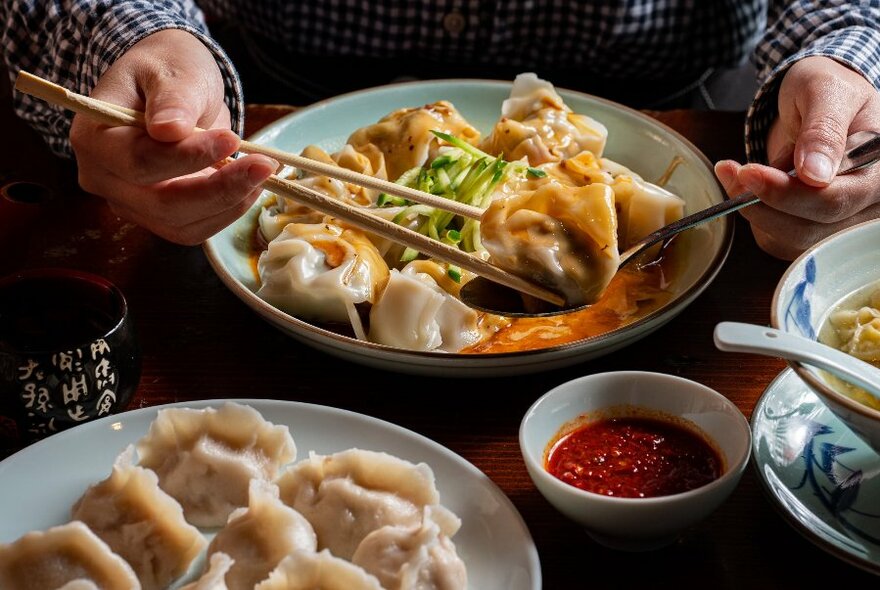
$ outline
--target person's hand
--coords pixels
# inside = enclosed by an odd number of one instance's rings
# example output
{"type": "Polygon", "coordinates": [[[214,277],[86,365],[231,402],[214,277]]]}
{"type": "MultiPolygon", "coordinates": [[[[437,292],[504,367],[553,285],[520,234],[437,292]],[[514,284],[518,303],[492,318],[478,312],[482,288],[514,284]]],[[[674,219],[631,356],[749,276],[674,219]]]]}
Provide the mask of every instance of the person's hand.
{"type": "Polygon", "coordinates": [[[860,74],[833,60],[823,57],[809,57],[794,64],[785,75],[780,87],[778,102],[779,114],[768,135],[767,156],[773,167],[754,164],[742,166],[729,160],[716,163],[716,174],[730,196],[750,190],[763,201],[742,210],[760,247],[772,255],[791,260],[820,240],[844,228],[866,220],[880,217],[880,166],[836,177],[848,135],[861,130],[880,130],[880,93],[860,74]],[[790,178],[786,172],[793,167],[798,178],[790,178]]]}
{"type": "Polygon", "coordinates": [[[209,165],[235,153],[241,140],[230,129],[230,113],[224,102],[224,88],[221,73],[210,51],[193,35],[181,30],[165,30],[149,36],[132,47],[107,70],[91,93],[92,97],[146,112],[147,130],[131,127],[108,127],[82,115],[74,117],[70,137],[78,166],[80,184],[84,190],[105,198],[114,212],[171,241],[183,244],[198,244],[238,218],[260,194],[259,186],[275,169],[277,162],[264,156],[254,155],[241,158],[215,172],[209,165]],[[212,130],[204,132],[193,132],[195,126],[212,130]]]}

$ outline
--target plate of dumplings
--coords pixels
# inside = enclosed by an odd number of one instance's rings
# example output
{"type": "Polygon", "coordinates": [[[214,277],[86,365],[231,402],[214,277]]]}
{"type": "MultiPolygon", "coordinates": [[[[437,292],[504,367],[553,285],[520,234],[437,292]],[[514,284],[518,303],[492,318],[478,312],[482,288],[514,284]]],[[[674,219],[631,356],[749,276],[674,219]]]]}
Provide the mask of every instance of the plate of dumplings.
{"type": "Polygon", "coordinates": [[[249,139],[254,143],[298,154],[324,164],[426,191],[486,210],[479,222],[325,176],[287,168],[280,173],[303,187],[428,236],[468,254],[524,275],[575,300],[594,301],[587,309],[546,318],[513,318],[472,310],[460,297],[462,287],[476,275],[342,222],[266,190],[240,218],[204,242],[205,255],[222,283],[258,316],[302,343],[347,360],[395,372],[450,377],[490,377],[542,372],[605,355],[643,338],[677,315],[706,288],[720,270],[732,243],[734,222],[729,216],[688,230],[667,247],[650,250],[652,264],[629,265],[618,272],[620,253],[660,227],[725,200],[709,160],[687,139],[647,115],[609,101],[556,87],[532,73],[521,73],[514,81],[435,80],[389,85],[334,97],[297,111],[265,127],[249,139]]]}
{"type": "Polygon", "coordinates": [[[390,590],[541,589],[539,556],[527,527],[509,499],[477,468],[441,445],[399,426],[349,411],[298,402],[266,400],[209,400],[145,408],[98,420],[45,439],[0,463],[0,588],[7,590],[238,590],[390,590]]]}

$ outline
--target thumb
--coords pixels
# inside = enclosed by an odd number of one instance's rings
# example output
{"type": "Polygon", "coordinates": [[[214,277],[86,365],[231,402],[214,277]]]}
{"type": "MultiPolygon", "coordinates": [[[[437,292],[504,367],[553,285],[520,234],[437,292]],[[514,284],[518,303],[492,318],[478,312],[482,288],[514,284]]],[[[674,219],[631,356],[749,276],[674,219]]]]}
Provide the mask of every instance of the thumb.
{"type": "Polygon", "coordinates": [[[794,160],[798,178],[807,184],[818,187],[828,185],[837,174],[845,149],[848,129],[858,110],[845,96],[838,101],[830,100],[828,96],[812,95],[805,102],[802,109],[801,125],[795,141],[794,160]]]}
{"type": "Polygon", "coordinates": [[[183,78],[160,74],[153,76],[143,85],[146,103],[145,114],[147,132],[154,139],[165,142],[175,142],[183,140],[191,134],[202,114],[207,97],[203,96],[198,84],[190,84],[183,78]]]}

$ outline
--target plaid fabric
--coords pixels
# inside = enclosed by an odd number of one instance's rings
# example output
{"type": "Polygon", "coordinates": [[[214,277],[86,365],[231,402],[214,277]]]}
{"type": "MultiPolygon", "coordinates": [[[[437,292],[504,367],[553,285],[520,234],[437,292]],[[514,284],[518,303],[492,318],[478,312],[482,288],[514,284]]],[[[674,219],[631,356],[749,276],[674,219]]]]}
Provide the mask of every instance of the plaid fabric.
{"type": "Polygon", "coordinates": [[[652,78],[719,65],[737,65],[747,56],[760,25],[765,2],[732,0],[608,0],[589,2],[574,0],[396,0],[384,1],[346,0],[319,0],[310,2],[207,0],[200,2],[208,12],[270,38],[287,50],[298,55],[343,55],[380,58],[412,56],[434,62],[473,62],[527,68],[541,68],[561,65],[609,75],[634,73],[652,78]]]}
{"type": "MultiPolygon", "coordinates": [[[[746,136],[750,158],[762,159],[767,127],[775,114],[775,95],[781,75],[793,61],[812,54],[830,55],[852,66],[879,85],[880,0],[853,2],[795,0],[791,2],[760,0],[605,0],[590,2],[571,0],[315,0],[307,2],[276,0],[203,0],[199,3],[217,20],[236,24],[254,39],[255,51],[266,38],[295,55],[422,59],[435,63],[466,63],[497,64],[525,70],[560,66],[609,79],[660,80],[690,76],[698,82],[712,69],[741,65],[757,43],[756,59],[764,83],[749,113],[746,136]]],[[[159,0],[151,2],[70,0],[66,1],[6,0],[0,6],[0,34],[13,77],[21,67],[82,92],[88,92],[102,72],[131,45],[148,34],[171,26],[195,33],[215,54],[226,79],[227,95],[240,131],[241,86],[224,52],[208,37],[200,12],[190,0],[159,0]]],[[[16,100],[17,111],[43,133],[56,151],[68,154],[69,115],[20,95],[16,100]]],[[[314,81],[296,78],[296,63],[284,69],[286,81],[308,88],[314,81]]]]}
{"type": "MultiPolygon", "coordinates": [[[[133,1],[125,0],[79,0],[73,1],[51,0],[3,0],[0,4],[0,47],[4,47],[4,57],[13,82],[19,70],[25,70],[80,93],[89,94],[102,74],[130,47],[145,37],[160,30],[172,28],[185,30],[201,39],[214,55],[224,75],[227,99],[236,131],[243,130],[243,102],[241,85],[233,66],[220,46],[209,36],[200,10],[189,0],[133,1]]],[[[17,113],[43,135],[52,150],[59,155],[73,156],[68,137],[73,114],[31,97],[15,92],[14,103],[17,113]]]]}
{"type": "Polygon", "coordinates": [[[794,62],[809,56],[819,55],[832,58],[859,72],[878,89],[880,89],[880,0],[866,0],[859,2],[846,2],[839,0],[802,0],[781,8],[756,49],[755,58],[759,68],[758,76],[763,82],[747,114],[746,135],[746,152],[750,161],[767,163],[766,138],[770,126],[777,116],[777,95],[783,75],[794,62]]]}

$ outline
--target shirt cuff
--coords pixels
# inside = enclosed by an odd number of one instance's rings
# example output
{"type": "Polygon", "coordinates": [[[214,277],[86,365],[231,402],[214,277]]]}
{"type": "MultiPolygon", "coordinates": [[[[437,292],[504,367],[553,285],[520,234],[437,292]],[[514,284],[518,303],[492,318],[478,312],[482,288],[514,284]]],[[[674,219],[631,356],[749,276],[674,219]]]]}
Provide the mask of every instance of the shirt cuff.
{"type": "Polygon", "coordinates": [[[746,115],[745,132],[745,142],[747,161],[767,164],[766,141],[770,127],[778,115],[778,94],[781,82],[788,69],[796,62],[807,57],[820,56],[831,58],[861,74],[876,87],[880,79],[880,33],[874,29],[858,26],[839,30],[824,36],[818,41],[790,56],[776,65],[761,85],[746,115]]]}

